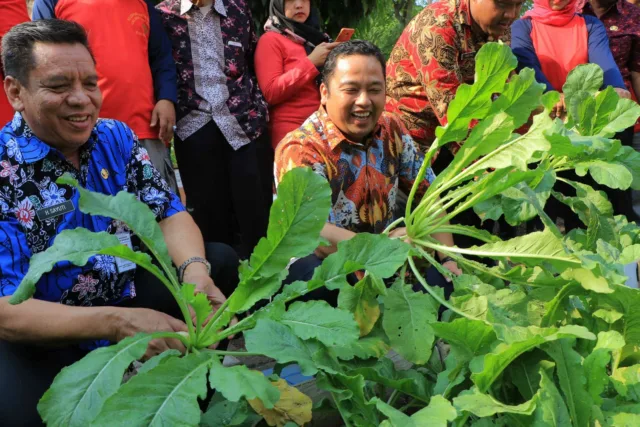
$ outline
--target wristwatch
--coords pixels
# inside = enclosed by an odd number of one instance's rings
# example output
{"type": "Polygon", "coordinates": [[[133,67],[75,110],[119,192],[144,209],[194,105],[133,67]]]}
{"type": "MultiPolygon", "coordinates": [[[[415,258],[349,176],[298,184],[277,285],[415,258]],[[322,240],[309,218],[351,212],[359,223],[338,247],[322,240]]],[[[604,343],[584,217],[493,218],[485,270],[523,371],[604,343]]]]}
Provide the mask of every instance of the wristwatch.
{"type": "Polygon", "coordinates": [[[192,257],[183,262],[182,264],[178,269],[178,276],[181,283],[183,280],[184,273],[187,267],[191,264],[195,262],[203,263],[207,268],[208,273],[210,276],[211,272],[211,264],[205,259],[201,257],[192,257]]]}

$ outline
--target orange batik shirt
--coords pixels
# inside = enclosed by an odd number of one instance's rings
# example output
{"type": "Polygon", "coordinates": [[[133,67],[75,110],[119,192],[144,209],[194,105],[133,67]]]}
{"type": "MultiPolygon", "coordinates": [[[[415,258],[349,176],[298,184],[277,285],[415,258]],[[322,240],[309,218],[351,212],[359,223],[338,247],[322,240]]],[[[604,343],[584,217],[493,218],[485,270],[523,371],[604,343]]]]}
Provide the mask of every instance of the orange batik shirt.
{"type": "MultiPolygon", "coordinates": [[[[278,183],[286,172],[297,167],[309,167],[329,182],[332,192],[332,205],[328,222],[345,229],[355,232],[381,233],[394,219],[398,189],[408,194],[422,164],[424,158],[399,118],[386,112],[382,114],[372,135],[362,143],[350,142],[328,117],[323,106],[298,129],[288,134],[278,146],[275,157],[276,179],[278,183]]],[[[417,197],[421,197],[435,177],[429,167],[425,180],[421,185],[417,197]]]]}
{"type": "MultiPolygon", "coordinates": [[[[414,139],[421,149],[426,151],[435,138],[435,130],[437,126],[447,124],[446,112],[449,104],[454,97],[459,86],[464,83],[472,84],[474,80],[475,64],[475,55],[482,45],[491,40],[485,35],[473,32],[468,0],[444,0],[432,4],[423,9],[406,27],[391,53],[387,66],[387,99],[386,110],[399,115],[414,139]]],[[[510,31],[500,39],[506,43],[510,43],[510,31]]]]}

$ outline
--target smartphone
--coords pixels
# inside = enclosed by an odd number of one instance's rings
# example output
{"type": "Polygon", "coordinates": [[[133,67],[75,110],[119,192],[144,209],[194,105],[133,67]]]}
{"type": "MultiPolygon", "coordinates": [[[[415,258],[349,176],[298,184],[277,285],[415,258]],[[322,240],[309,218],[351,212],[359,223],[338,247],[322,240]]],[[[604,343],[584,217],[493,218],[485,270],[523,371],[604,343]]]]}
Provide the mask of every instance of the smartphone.
{"type": "Polygon", "coordinates": [[[352,37],[355,31],[354,29],[350,28],[342,28],[339,34],[335,40],[335,42],[344,42],[349,41],[352,37]]]}

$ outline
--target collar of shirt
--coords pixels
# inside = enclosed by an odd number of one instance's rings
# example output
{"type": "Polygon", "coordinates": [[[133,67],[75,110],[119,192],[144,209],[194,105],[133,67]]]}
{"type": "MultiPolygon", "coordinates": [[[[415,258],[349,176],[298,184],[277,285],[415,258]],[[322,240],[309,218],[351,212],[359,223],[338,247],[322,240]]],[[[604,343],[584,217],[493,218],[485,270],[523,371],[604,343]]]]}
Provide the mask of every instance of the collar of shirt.
{"type": "Polygon", "coordinates": [[[319,122],[322,128],[321,132],[332,150],[335,150],[343,141],[351,145],[362,147],[366,147],[371,139],[374,137],[379,137],[382,129],[379,119],[371,135],[362,143],[358,143],[350,140],[344,136],[344,135],[329,117],[323,105],[320,107],[316,114],[319,122]]]}
{"type": "MultiPolygon", "coordinates": [[[[195,7],[194,3],[190,0],[181,0],[180,5],[180,16],[184,15],[188,12],[194,7],[195,7]]],[[[224,5],[223,0],[214,0],[213,8],[216,12],[222,16],[227,17],[226,9],[224,5]]]]}
{"type": "MultiPolygon", "coordinates": [[[[59,151],[42,141],[34,134],[29,126],[20,113],[16,112],[10,126],[15,136],[20,137],[19,142],[20,149],[23,158],[26,163],[31,164],[41,160],[45,158],[47,154],[51,151],[57,152],[63,159],[64,157],[59,151]]],[[[88,141],[81,148],[81,160],[84,156],[82,155],[86,153],[94,146],[97,139],[97,134],[94,126],[88,141]]]]}

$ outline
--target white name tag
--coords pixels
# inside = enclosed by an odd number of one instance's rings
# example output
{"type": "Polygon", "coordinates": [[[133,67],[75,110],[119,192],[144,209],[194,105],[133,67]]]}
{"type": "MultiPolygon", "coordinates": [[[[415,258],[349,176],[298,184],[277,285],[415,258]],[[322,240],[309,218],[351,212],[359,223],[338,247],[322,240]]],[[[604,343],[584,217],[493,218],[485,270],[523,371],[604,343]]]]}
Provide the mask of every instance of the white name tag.
{"type": "MultiPolygon", "coordinates": [[[[120,258],[116,258],[117,269],[119,273],[123,273],[132,270],[136,269],[136,264],[130,261],[120,258]]],[[[131,249],[133,249],[132,245],[131,236],[130,232],[121,232],[116,234],[121,244],[125,245],[131,249]]]]}
{"type": "Polygon", "coordinates": [[[228,45],[231,46],[238,47],[242,48],[244,46],[240,43],[235,41],[228,41],[228,45]]]}

